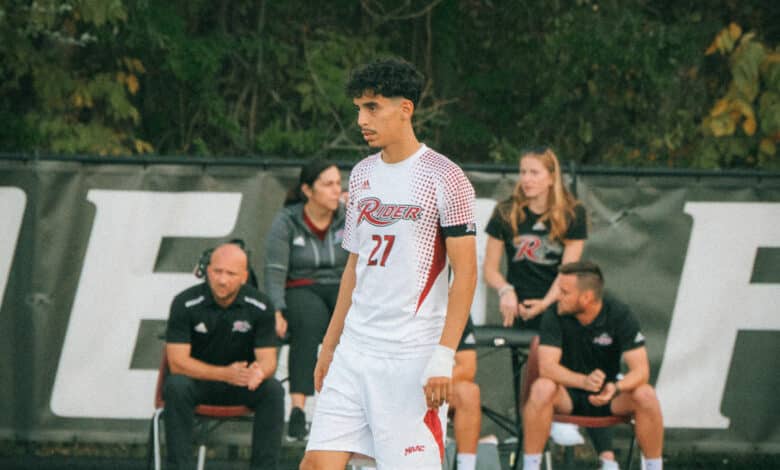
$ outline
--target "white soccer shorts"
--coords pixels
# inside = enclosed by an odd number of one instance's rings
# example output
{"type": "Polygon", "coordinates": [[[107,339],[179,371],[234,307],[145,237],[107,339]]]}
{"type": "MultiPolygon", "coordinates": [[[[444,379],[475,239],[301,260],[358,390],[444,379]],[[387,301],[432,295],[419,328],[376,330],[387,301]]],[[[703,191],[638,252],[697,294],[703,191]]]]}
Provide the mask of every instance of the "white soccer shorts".
{"type": "Polygon", "coordinates": [[[338,345],[337,349],[317,401],[306,451],[314,450],[354,452],[371,456],[376,460],[378,470],[441,470],[444,452],[447,406],[441,406],[438,411],[428,411],[420,380],[428,358],[394,359],[370,356],[338,345]]]}

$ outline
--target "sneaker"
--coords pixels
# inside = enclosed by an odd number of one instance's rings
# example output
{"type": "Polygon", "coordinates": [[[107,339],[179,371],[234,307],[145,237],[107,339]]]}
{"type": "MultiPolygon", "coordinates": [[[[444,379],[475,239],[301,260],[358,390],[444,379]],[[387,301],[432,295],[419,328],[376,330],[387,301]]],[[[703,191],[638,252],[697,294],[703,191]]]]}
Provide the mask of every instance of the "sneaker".
{"type": "Polygon", "coordinates": [[[618,463],[614,460],[607,460],[602,458],[601,461],[601,465],[600,470],[619,470],[620,467],[619,467],[618,463]]]}
{"type": "Polygon", "coordinates": [[[550,436],[557,445],[566,446],[571,446],[584,444],[584,438],[579,432],[577,426],[573,424],[553,422],[551,427],[550,436]]]}
{"type": "Polygon", "coordinates": [[[306,425],[306,419],[304,411],[299,407],[293,407],[290,414],[288,426],[288,436],[293,439],[304,440],[307,434],[306,425]]]}

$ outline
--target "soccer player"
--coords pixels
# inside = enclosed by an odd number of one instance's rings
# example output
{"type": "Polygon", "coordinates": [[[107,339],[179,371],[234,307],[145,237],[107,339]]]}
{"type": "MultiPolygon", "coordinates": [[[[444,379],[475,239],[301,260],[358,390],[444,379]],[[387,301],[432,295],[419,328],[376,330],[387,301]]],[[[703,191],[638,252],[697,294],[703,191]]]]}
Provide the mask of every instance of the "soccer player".
{"type": "Polygon", "coordinates": [[[458,165],[417,141],[411,122],[423,88],[422,74],[402,60],[388,59],[362,66],[352,73],[346,88],[358,110],[358,125],[369,146],[382,150],[358,163],[351,173],[343,247],[350,253],[341,282],[338,298],[315,369],[315,388],[321,392],[313,418],[309,441],[300,469],[343,469],[353,452],[374,457],[379,469],[440,470],[444,452],[443,437],[446,424],[446,404],[450,398],[455,350],[468,317],[476,281],[476,259],[473,188],[458,165]],[[452,285],[448,285],[448,261],[452,271],[452,285]]]}

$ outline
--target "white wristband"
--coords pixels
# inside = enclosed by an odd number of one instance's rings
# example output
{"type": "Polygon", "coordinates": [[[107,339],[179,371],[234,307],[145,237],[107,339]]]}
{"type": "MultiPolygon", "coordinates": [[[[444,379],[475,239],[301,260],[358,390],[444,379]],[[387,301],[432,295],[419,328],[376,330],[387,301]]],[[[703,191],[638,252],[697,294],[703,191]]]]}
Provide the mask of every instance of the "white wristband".
{"type": "Polygon", "coordinates": [[[425,386],[431,377],[446,377],[451,378],[454,365],[455,350],[441,345],[437,345],[434,350],[424,370],[421,380],[421,384],[425,386]]]}
{"type": "Polygon", "coordinates": [[[505,294],[511,291],[515,291],[513,285],[509,284],[508,284],[498,289],[498,294],[499,298],[503,296],[505,294]]]}

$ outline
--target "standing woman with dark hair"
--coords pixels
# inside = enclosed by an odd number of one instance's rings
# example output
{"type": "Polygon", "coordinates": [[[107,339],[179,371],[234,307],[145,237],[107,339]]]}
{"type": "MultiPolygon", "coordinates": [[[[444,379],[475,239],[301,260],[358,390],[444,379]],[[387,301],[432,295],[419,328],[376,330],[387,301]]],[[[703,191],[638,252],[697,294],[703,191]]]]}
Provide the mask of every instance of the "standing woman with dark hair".
{"type": "Polygon", "coordinates": [[[292,406],[288,428],[288,436],[303,440],[307,434],[304,408],[306,396],[314,394],[313,373],[317,357],[317,350],[328,326],[336,300],[340,281],[348,254],[341,246],[345,219],[345,211],[341,199],[342,192],[340,171],[334,163],[316,159],[303,167],[298,184],[289,191],[284,206],[275,217],[266,240],[265,288],[276,309],[276,333],[282,338],[289,332],[289,381],[292,406]]]}

